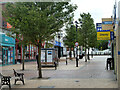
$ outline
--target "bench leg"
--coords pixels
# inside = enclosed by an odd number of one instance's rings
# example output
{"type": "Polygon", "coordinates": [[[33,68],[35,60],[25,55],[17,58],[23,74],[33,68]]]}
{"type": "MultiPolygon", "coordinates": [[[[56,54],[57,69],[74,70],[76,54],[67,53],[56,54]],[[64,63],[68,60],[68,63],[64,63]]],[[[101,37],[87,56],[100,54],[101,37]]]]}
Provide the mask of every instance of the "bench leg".
{"type": "Polygon", "coordinates": [[[25,84],[24,81],[25,80],[22,80],[23,86],[25,84]]]}
{"type": "Polygon", "coordinates": [[[56,70],[57,69],[57,65],[54,61],[55,69],[56,70]]]}
{"type": "Polygon", "coordinates": [[[55,65],[55,70],[57,70],[57,67],[55,65]]]}
{"type": "Polygon", "coordinates": [[[17,81],[16,78],[14,83],[15,85],[17,81]]]}
{"type": "Polygon", "coordinates": [[[9,88],[11,89],[11,84],[9,84],[9,88]]]}
{"type": "Polygon", "coordinates": [[[108,62],[106,65],[106,69],[108,70],[108,62]]]}
{"type": "Polygon", "coordinates": [[[109,65],[111,71],[111,62],[109,65]]]}

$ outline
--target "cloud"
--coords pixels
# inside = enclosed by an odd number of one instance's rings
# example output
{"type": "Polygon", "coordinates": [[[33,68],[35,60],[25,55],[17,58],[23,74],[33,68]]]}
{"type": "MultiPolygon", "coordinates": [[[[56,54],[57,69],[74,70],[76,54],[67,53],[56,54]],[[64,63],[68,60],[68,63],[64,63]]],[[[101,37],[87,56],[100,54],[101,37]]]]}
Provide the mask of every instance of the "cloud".
{"type": "Polygon", "coordinates": [[[115,3],[115,0],[71,0],[71,3],[76,4],[77,4],[78,8],[74,13],[75,15],[74,19],[76,20],[80,17],[80,13],[84,13],[82,12],[88,13],[89,12],[94,20],[94,23],[97,23],[102,22],[101,18],[110,18],[112,16],[114,3],[115,3]]]}

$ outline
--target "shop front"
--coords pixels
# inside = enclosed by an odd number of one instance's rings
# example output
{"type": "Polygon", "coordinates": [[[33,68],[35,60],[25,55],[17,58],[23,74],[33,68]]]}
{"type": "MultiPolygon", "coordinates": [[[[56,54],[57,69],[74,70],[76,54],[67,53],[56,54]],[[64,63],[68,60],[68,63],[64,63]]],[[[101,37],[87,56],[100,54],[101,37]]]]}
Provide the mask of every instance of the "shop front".
{"type": "Polygon", "coordinates": [[[1,67],[2,66],[6,65],[15,64],[15,39],[11,37],[9,37],[4,34],[0,34],[0,38],[3,38],[1,39],[0,40],[0,56],[1,54],[0,62],[1,67]]]}
{"type": "Polygon", "coordinates": [[[54,48],[57,48],[58,50],[58,58],[62,57],[63,55],[63,47],[61,46],[63,46],[61,42],[59,42],[55,41],[54,48]]]}

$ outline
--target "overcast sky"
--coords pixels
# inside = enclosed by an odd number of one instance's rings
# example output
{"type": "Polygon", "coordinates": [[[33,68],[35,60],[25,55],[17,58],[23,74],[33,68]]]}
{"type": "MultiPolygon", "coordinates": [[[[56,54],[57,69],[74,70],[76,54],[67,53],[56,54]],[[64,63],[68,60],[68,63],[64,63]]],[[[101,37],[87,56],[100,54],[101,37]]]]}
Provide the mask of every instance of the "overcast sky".
{"type": "MultiPolygon", "coordinates": [[[[93,20],[94,18],[94,23],[101,23],[102,22],[101,18],[110,18],[111,17],[113,13],[113,9],[115,2],[115,0],[71,0],[71,3],[76,4],[77,4],[78,7],[76,11],[75,10],[75,15],[74,19],[77,20],[78,20],[79,16],[80,18],[80,13],[84,13],[82,12],[88,13],[89,12],[92,16],[93,20]]],[[[120,1],[120,0],[116,0],[117,2],[120,1]]]]}

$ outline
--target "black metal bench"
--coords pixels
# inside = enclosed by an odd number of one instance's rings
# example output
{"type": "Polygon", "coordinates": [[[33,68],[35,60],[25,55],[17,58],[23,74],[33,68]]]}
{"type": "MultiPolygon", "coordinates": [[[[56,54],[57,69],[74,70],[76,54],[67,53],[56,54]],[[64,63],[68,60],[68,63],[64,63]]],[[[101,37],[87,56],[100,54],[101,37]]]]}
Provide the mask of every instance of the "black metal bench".
{"type": "Polygon", "coordinates": [[[15,83],[14,83],[15,85],[17,81],[22,81],[22,82],[24,86],[24,76],[23,78],[24,74],[25,73],[18,73],[13,69],[15,77],[15,83]]]}
{"type": "Polygon", "coordinates": [[[11,88],[10,79],[12,77],[8,76],[3,76],[0,72],[1,80],[1,87],[4,85],[8,85],[9,87],[10,88],[11,88]]]}
{"type": "Polygon", "coordinates": [[[83,58],[83,54],[81,55],[79,55],[79,59],[82,59],[83,58]]]}
{"type": "Polygon", "coordinates": [[[46,64],[44,65],[45,64],[41,65],[41,67],[45,68],[43,67],[55,67],[55,70],[57,70],[57,63],[55,61],[54,63],[49,65],[50,64],[46,64]]]}

